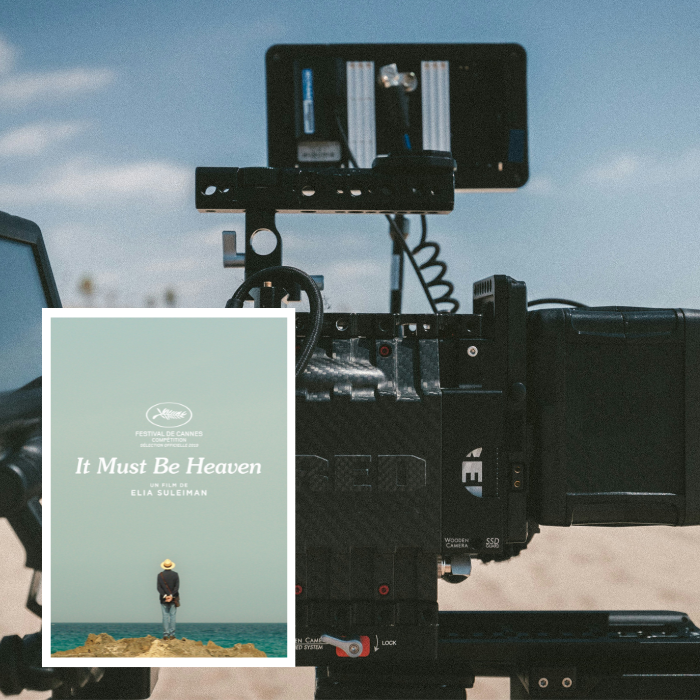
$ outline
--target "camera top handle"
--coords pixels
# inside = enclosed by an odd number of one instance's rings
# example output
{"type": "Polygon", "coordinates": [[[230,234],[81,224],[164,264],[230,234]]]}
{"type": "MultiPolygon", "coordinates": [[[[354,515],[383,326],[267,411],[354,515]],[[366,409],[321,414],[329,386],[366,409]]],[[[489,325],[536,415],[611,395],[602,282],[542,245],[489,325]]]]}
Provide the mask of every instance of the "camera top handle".
{"type": "Polygon", "coordinates": [[[246,213],[245,278],[259,271],[282,264],[282,239],[275,225],[275,213],[434,214],[448,214],[454,209],[454,161],[449,153],[438,151],[423,151],[376,157],[372,168],[268,168],[262,167],[240,168],[223,168],[201,167],[196,169],[196,206],[198,211],[208,213],[246,213]],[[253,236],[262,230],[270,230],[276,238],[275,248],[267,254],[257,253],[251,243],[253,236]]]}

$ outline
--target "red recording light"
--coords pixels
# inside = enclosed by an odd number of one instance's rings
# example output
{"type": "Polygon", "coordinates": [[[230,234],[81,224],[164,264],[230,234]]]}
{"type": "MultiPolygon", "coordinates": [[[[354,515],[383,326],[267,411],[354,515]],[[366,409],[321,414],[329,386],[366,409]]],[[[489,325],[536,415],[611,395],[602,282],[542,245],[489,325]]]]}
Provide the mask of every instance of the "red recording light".
{"type": "Polygon", "coordinates": [[[380,595],[385,596],[389,594],[390,590],[390,588],[388,584],[383,584],[379,586],[378,591],[380,595]]]}
{"type": "Polygon", "coordinates": [[[379,352],[380,356],[385,357],[391,356],[392,350],[391,346],[384,344],[379,346],[379,352]]]}
{"type": "Polygon", "coordinates": [[[295,587],[295,593],[296,595],[300,595],[302,593],[303,589],[301,585],[297,584],[295,587]]]}

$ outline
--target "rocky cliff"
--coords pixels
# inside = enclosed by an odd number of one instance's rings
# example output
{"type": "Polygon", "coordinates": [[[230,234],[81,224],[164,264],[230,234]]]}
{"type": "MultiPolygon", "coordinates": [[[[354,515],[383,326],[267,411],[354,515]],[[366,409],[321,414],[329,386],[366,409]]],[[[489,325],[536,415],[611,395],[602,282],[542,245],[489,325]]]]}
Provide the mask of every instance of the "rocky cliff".
{"type": "Polygon", "coordinates": [[[117,640],[105,633],[99,634],[89,634],[85,645],[69,650],[53,653],[52,657],[137,657],[141,658],[154,657],[266,657],[266,653],[257,649],[252,643],[244,644],[237,644],[229,648],[223,648],[210,641],[205,645],[201,642],[185,639],[162,640],[150,635],[139,638],[129,638],[117,640]]]}

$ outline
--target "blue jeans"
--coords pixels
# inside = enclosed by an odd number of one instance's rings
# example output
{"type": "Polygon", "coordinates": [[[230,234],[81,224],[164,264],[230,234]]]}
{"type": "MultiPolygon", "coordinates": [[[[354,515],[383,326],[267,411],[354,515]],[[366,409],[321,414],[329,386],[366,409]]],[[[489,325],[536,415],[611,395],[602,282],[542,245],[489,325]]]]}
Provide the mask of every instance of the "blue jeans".
{"type": "Polygon", "coordinates": [[[172,603],[161,603],[164,633],[164,635],[175,635],[176,619],[176,606],[172,603]]]}

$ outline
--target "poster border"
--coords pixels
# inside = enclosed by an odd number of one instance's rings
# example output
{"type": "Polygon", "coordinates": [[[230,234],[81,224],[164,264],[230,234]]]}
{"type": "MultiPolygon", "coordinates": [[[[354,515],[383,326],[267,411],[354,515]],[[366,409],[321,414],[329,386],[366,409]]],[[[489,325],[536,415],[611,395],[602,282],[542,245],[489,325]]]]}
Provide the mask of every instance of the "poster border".
{"type": "Polygon", "coordinates": [[[102,667],[295,667],[295,409],[295,312],[293,308],[195,309],[177,308],[173,309],[57,308],[43,308],[42,313],[42,429],[43,437],[42,460],[42,509],[43,513],[42,542],[42,610],[43,626],[41,663],[44,667],[86,667],[98,663],[102,667]],[[275,658],[243,657],[239,658],[174,657],[122,658],[94,657],[94,660],[85,657],[71,658],[51,656],[51,425],[51,322],[56,318],[286,318],[287,335],[287,524],[287,656],[275,658]]]}

